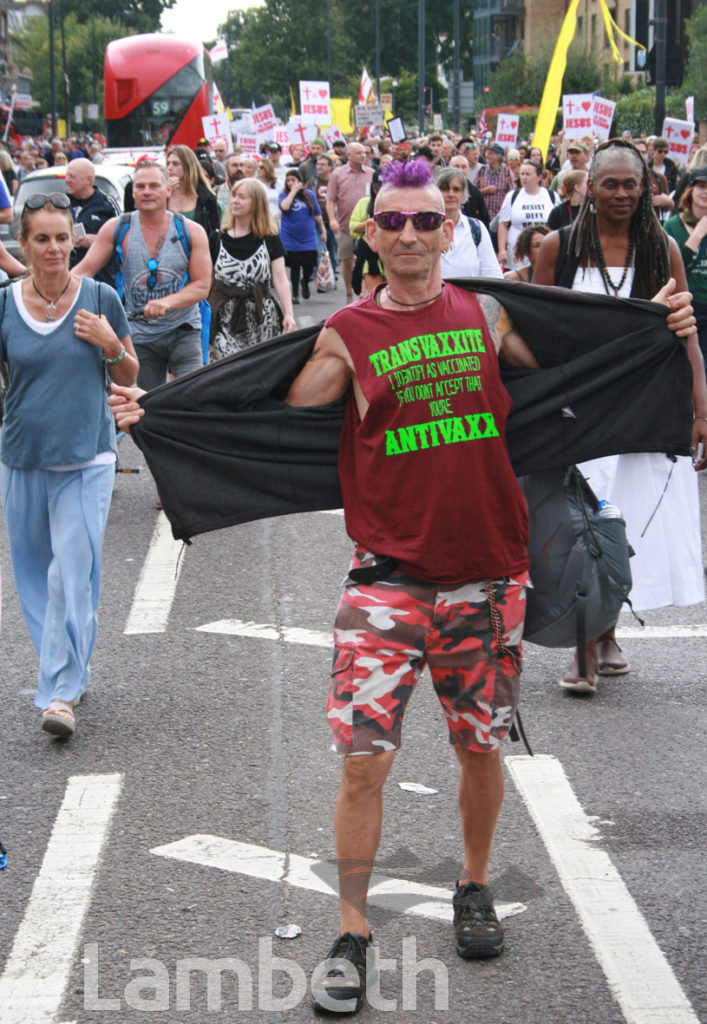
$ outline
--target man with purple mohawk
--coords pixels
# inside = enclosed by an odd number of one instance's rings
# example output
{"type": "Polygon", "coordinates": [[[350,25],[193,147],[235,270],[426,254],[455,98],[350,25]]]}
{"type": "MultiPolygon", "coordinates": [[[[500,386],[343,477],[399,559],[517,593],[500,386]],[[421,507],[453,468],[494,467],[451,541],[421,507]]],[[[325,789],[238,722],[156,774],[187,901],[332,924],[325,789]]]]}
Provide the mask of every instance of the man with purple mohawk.
{"type": "Polygon", "coordinates": [[[500,379],[499,358],[514,365],[538,365],[497,301],[442,281],[440,258],[452,242],[453,226],[426,161],[388,164],[365,237],[384,264],[387,283],[328,319],[309,361],[293,383],[286,401],[297,406],[320,405],[349,395],[339,449],[339,469],[347,531],[357,544],[335,622],[335,649],[327,712],[338,752],[346,755],[335,815],[342,923],[324,972],[312,985],[315,1008],[330,1012],[355,1013],[377,976],[377,952],[366,917],[367,891],[382,826],[382,790],[400,740],[404,709],[424,666],[429,668],[461,769],[459,799],[464,860],[453,899],[456,948],[462,958],[494,957],[503,951],[503,934],[488,885],[488,863],[504,790],[499,745],[513,723],[518,700],[527,569],[528,512],[508,456],[504,428],[511,401],[500,379]]]}

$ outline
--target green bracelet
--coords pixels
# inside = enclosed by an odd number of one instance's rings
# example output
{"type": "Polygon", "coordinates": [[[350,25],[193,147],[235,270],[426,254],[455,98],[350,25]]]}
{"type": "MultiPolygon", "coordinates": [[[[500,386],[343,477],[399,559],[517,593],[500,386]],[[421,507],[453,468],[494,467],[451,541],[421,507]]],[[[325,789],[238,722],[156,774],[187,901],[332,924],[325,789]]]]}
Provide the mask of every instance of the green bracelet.
{"type": "Polygon", "coordinates": [[[125,357],[127,353],[126,347],[121,344],[121,351],[117,357],[113,359],[106,360],[107,365],[115,365],[121,362],[125,357]]]}

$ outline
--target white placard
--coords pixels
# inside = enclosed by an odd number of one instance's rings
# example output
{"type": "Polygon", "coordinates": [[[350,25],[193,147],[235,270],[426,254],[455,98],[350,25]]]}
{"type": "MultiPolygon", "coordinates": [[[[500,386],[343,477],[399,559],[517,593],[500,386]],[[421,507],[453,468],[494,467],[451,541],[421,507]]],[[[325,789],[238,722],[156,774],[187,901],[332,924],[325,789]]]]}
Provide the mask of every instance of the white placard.
{"type": "Polygon", "coordinates": [[[347,142],[345,137],[337,125],[333,125],[324,132],[324,137],[330,150],[332,148],[335,141],[340,140],[347,142]]]}
{"type": "Polygon", "coordinates": [[[289,155],[289,135],[287,127],[278,125],[271,131],[271,138],[281,146],[283,155],[289,155]]]}
{"type": "Polygon", "coordinates": [[[292,117],[287,123],[286,127],[288,135],[288,142],[290,146],[300,142],[308,153],[309,150],[309,143],[319,134],[316,125],[308,123],[303,123],[299,117],[292,117]]]}
{"type": "Polygon", "coordinates": [[[329,83],[325,81],[299,81],[300,95],[300,121],[310,124],[329,124],[331,119],[329,83]]]}
{"type": "Polygon", "coordinates": [[[279,122],[274,113],[272,105],[268,104],[254,109],[251,114],[251,118],[256,134],[260,134],[269,131],[277,126],[279,122]]]}
{"type": "Polygon", "coordinates": [[[515,148],[517,140],[519,121],[519,114],[499,113],[497,123],[496,142],[508,148],[515,148]]]}
{"type": "Polygon", "coordinates": [[[82,105],[74,105],[74,124],[83,124],[83,109],[82,105]]]}
{"type": "Polygon", "coordinates": [[[257,155],[258,151],[257,135],[250,133],[239,133],[237,136],[237,142],[241,149],[244,155],[251,156],[257,155]]]}
{"type": "Polygon", "coordinates": [[[686,111],[686,118],[688,122],[692,122],[694,124],[695,120],[694,113],[694,95],[686,97],[685,103],[686,111]]]}
{"type": "Polygon", "coordinates": [[[610,131],[613,120],[616,103],[610,100],[600,96],[594,96],[592,119],[593,133],[598,139],[607,140],[610,136],[610,131]]]}
{"type": "Polygon", "coordinates": [[[357,127],[370,126],[368,127],[382,126],[384,122],[384,115],[382,107],[376,104],[367,104],[363,105],[356,105],[354,108],[354,116],[357,127]]]}
{"type": "Polygon", "coordinates": [[[99,109],[98,104],[90,103],[87,106],[87,115],[89,120],[97,120],[99,116],[99,109]]]}
{"type": "Polygon", "coordinates": [[[592,135],[593,104],[594,98],[592,93],[576,94],[563,95],[564,141],[579,139],[584,135],[592,135]]]}
{"type": "Polygon", "coordinates": [[[694,133],[694,122],[671,118],[665,118],[663,123],[662,136],[668,140],[669,146],[668,156],[678,165],[683,165],[687,164],[691,144],[694,133]]]}
{"type": "Polygon", "coordinates": [[[202,117],[202,125],[205,138],[211,143],[215,142],[218,138],[230,138],[229,116],[225,114],[213,114],[202,117]]]}

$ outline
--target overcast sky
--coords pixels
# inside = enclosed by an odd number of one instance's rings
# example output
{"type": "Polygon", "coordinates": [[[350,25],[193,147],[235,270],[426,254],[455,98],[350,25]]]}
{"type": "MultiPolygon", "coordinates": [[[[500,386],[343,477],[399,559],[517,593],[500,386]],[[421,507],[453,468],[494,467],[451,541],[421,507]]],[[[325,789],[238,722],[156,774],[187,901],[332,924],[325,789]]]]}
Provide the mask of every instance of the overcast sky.
{"type": "Polygon", "coordinates": [[[223,23],[231,10],[260,6],[259,0],[211,0],[201,5],[191,0],[178,0],[173,8],[163,13],[161,23],[164,31],[194,39],[198,36],[202,42],[215,39],[218,25],[223,23]]]}

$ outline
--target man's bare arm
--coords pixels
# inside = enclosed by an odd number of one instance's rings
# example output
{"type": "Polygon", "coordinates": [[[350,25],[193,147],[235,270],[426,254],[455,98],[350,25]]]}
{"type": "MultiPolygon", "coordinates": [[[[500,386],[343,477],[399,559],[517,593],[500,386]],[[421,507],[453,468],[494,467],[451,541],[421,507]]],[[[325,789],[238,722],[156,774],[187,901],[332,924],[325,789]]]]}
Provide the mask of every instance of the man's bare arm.
{"type": "Polygon", "coordinates": [[[505,308],[495,299],[487,295],[479,294],[478,298],[496,349],[500,359],[507,364],[515,366],[535,367],[539,365],[532,352],[515,328],[505,308]]]}
{"type": "Polygon", "coordinates": [[[114,251],[113,240],[118,220],[117,216],[106,222],[99,230],[92,245],[85,256],[71,273],[91,277],[101,270],[111,257],[114,251]]]}
{"type": "Polygon", "coordinates": [[[351,384],[354,372],[347,350],[339,334],[331,328],[324,328],[318,338],[311,356],[291,385],[285,400],[291,406],[317,406],[326,404],[344,396],[351,384]]]}

